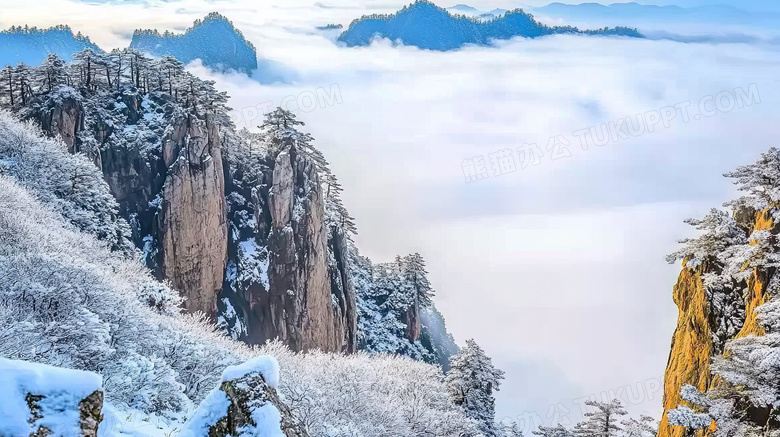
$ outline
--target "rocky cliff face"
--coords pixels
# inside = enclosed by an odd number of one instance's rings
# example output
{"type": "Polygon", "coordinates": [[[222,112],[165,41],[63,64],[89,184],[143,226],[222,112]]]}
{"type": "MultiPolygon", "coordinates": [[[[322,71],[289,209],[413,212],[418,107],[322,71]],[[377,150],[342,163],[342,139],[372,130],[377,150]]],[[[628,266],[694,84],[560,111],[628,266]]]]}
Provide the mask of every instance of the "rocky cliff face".
{"type": "Polygon", "coordinates": [[[74,92],[70,93],[66,92],[61,94],[59,99],[50,102],[40,113],[40,123],[44,131],[54,136],[59,136],[65,143],[71,152],[79,151],[76,146],[78,133],[84,129],[84,108],[79,95],[74,92]]]}
{"type": "Polygon", "coordinates": [[[296,149],[290,145],[276,157],[273,175],[273,182],[269,195],[272,226],[268,241],[271,254],[269,304],[279,337],[290,344],[296,350],[305,350],[318,345],[329,351],[340,350],[343,342],[336,334],[335,318],[333,313],[326,259],[326,242],[323,226],[324,206],[320,191],[311,188],[320,184],[312,161],[296,159],[296,149]],[[277,317],[286,314],[284,318],[277,317]]]}
{"type": "Polygon", "coordinates": [[[183,305],[188,312],[202,312],[229,329],[233,337],[256,345],[278,337],[296,351],[312,349],[351,352],[355,351],[357,316],[354,287],[349,273],[348,239],[328,223],[327,198],[315,159],[295,147],[294,141],[278,154],[255,157],[249,165],[261,168],[252,180],[237,167],[245,164],[229,160],[225,150],[237,147],[241,141],[220,113],[188,108],[165,92],[143,93],[131,86],[99,98],[81,95],[78,91],[60,86],[32,115],[50,135],[62,137],[71,151],[89,150],[120,206],[120,213],[131,225],[133,241],[143,253],[144,262],[161,279],[169,280],[185,299],[183,305]]]}
{"type": "Polygon", "coordinates": [[[420,339],[421,330],[422,326],[421,327],[420,308],[419,302],[416,298],[413,303],[409,307],[406,312],[404,318],[404,322],[406,325],[406,338],[411,341],[416,341],[420,339]]]}
{"type": "MultiPolygon", "coordinates": [[[[724,302],[722,298],[714,299],[704,284],[706,276],[723,274],[723,264],[714,260],[693,265],[684,262],[682,271],[674,288],[674,300],[679,309],[677,326],[673,335],[670,355],[664,378],[664,412],[659,431],[659,437],[684,437],[685,428],[669,426],[666,411],[686,403],[681,399],[680,390],[683,385],[690,384],[705,392],[719,381],[712,377],[710,371],[711,358],[717,354],[722,354],[725,342],[730,339],[753,335],[763,335],[764,331],[757,323],[755,309],[770,299],[767,287],[775,272],[773,268],[747,268],[738,273],[739,280],[732,284],[731,302],[724,302]],[[725,307],[735,305],[736,311],[724,311],[725,307]]],[[[771,210],[756,211],[748,208],[741,208],[735,215],[735,224],[746,237],[757,231],[767,231],[773,236],[780,232],[780,228],[772,218],[771,210]]]]}
{"type": "Polygon", "coordinates": [[[261,344],[270,339],[280,338],[294,350],[301,351],[316,348],[326,351],[354,352],[356,323],[355,294],[349,274],[346,240],[327,224],[325,196],[315,162],[294,145],[288,145],[275,156],[268,157],[257,182],[239,169],[230,176],[229,215],[232,228],[230,257],[226,286],[221,302],[234,310],[239,320],[225,321],[235,326],[240,325],[235,334],[254,344],[261,344]]]}
{"type": "Polygon", "coordinates": [[[169,279],[175,288],[182,291],[186,298],[184,305],[189,312],[201,311],[215,318],[217,311],[217,294],[221,291],[227,256],[226,204],[224,194],[224,177],[218,126],[209,119],[202,120],[189,115],[167,131],[163,141],[163,156],[168,168],[168,176],[163,187],[161,209],[158,216],[161,268],[163,276],[169,279]]]}

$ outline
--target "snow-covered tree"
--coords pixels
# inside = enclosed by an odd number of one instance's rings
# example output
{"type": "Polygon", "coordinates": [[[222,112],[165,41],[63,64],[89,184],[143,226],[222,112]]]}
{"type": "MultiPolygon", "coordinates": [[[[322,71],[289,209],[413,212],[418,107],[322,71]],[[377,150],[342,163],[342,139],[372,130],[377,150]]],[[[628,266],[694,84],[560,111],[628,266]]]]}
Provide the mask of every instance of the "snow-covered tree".
{"type": "Polygon", "coordinates": [[[724,265],[729,259],[724,259],[724,255],[731,247],[746,244],[747,240],[744,230],[738,226],[733,215],[725,211],[717,209],[711,209],[709,213],[701,219],[687,219],[685,222],[703,233],[699,237],[680,240],[679,243],[684,246],[667,257],[667,262],[673,263],[683,259],[688,259],[687,266],[696,266],[707,261],[719,262],[724,265]]]}
{"type": "Polygon", "coordinates": [[[523,437],[524,435],[519,425],[515,422],[504,422],[497,425],[498,430],[496,435],[499,437],[523,437]]]}
{"type": "Polygon", "coordinates": [[[34,192],[39,199],[49,205],[80,229],[107,243],[113,249],[131,257],[136,254],[130,238],[130,230],[127,224],[118,214],[119,207],[116,201],[111,195],[100,171],[93,163],[83,157],[69,154],[63,143],[41,137],[40,130],[31,123],[19,124],[7,113],[0,113],[0,159],[5,160],[6,165],[0,167],[0,173],[13,177],[20,184],[34,192]]]}
{"type": "Polygon", "coordinates": [[[627,437],[653,437],[656,435],[658,427],[658,423],[653,417],[645,415],[640,415],[639,419],[633,418],[629,418],[621,422],[623,426],[622,436],[627,437]]]}
{"type": "Polygon", "coordinates": [[[7,99],[9,104],[13,107],[15,104],[15,97],[17,85],[16,73],[14,68],[9,65],[0,70],[0,99],[7,99]]]}
{"type": "Polygon", "coordinates": [[[430,436],[435,437],[478,436],[477,423],[450,400],[441,371],[437,367],[395,355],[359,353],[347,356],[328,354],[317,351],[306,353],[293,353],[282,344],[275,342],[261,348],[259,352],[277,357],[281,365],[282,376],[279,390],[295,416],[312,436],[362,437],[430,436]]]}
{"type": "Polygon", "coordinates": [[[165,91],[170,95],[174,95],[173,89],[183,68],[183,64],[175,58],[171,56],[166,56],[161,59],[160,66],[160,72],[162,79],[162,90],[165,91]]]}
{"type": "Polygon", "coordinates": [[[504,372],[494,367],[491,358],[486,355],[484,351],[473,339],[469,339],[459,353],[451,359],[451,368],[446,377],[446,384],[455,403],[463,408],[467,414],[478,422],[481,431],[487,436],[496,436],[497,432],[495,420],[495,403],[494,392],[499,390],[501,381],[504,377],[504,372]]]}
{"type": "Polygon", "coordinates": [[[26,106],[33,94],[31,85],[32,81],[29,67],[24,63],[19,63],[13,70],[16,76],[18,83],[18,90],[22,106],[26,106]]]}
{"type": "Polygon", "coordinates": [[[67,73],[65,61],[56,54],[49,54],[40,67],[34,69],[35,74],[34,79],[41,87],[46,89],[46,92],[51,92],[59,85],[66,85],[69,81],[69,77],[67,73]]]}
{"type": "Polygon", "coordinates": [[[562,425],[558,424],[557,426],[551,427],[539,426],[537,430],[533,431],[532,430],[532,434],[542,437],[576,437],[573,433],[562,425]]]}
{"type": "Polygon", "coordinates": [[[403,275],[410,284],[413,290],[416,300],[420,307],[427,307],[431,305],[434,292],[427,278],[428,271],[426,271],[425,262],[422,256],[418,253],[414,253],[403,258],[402,263],[403,275]]]}
{"type": "Polygon", "coordinates": [[[738,167],[735,171],[724,174],[725,177],[733,178],[739,190],[747,193],[747,195],[726,204],[735,207],[749,206],[756,210],[762,210],[772,206],[777,206],[780,199],[780,150],[772,146],[767,152],[761,154],[760,159],[755,163],[738,167]]]}
{"type": "Polygon", "coordinates": [[[573,432],[578,437],[610,437],[617,436],[622,429],[620,426],[620,417],[627,414],[622,405],[621,401],[616,398],[609,402],[601,402],[593,400],[586,401],[585,405],[591,407],[591,411],[584,414],[585,420],[576,425],[573,432]]]}
{"type": "Polygon", "coordinates": [[[674,409],[670,409],[667,413],[668,420],[671,425],[684,427],[688,435],[693,435],[696,431],[709,428],[715,419],[718,428],[716,432],[718,437],[741,435],[733,432],[738,428],[745,430],[734,417],[734,400],[725,398],[720,396],[704,394],[691,385],[684,385],[681,390],[682,399],[694,406],[695,410],[685,405],[681,405],[674,409]]]}
{"type": "Polygon", "coordinates": [[[73,55],[73,62],[71,66],[76,72],[80,81],[87,90],[94,90],[96,86],[94,79],[97,72],[98,63],[96,62],[98,55],[90,48],[85,48],[85,49],[73,55]]]}

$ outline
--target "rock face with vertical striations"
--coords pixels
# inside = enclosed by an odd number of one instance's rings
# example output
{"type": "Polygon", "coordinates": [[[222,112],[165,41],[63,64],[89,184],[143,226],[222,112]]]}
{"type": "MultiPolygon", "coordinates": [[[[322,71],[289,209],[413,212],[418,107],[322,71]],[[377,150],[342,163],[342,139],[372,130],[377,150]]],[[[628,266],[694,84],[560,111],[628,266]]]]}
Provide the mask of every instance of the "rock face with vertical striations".
{"type": "MultiPolygon", "coordinates": [[[[772,296],[767,287],[775,273],[775,269],[751,266],[749,262],[735,261],[739,267],[731,274],[723,262],[723,257],[708,257],[699,260],[685,254],[682,271],[674,288],[674,300],[679,310],[677,325],[673,335],[670,354],[664,377],[663,414],[658,437],[682,437],[686,435],[686,428],[669,425],[667,411],[680,405],[690,405],[680,397],[680,389],[688,383],[703,392],[719,384],[720,380],[711,374],[710,364],[713,357],[724,353],[724,347],[727,340],[752,335],[765,335],[764,329],[757,323],[756,308],[769,300],[772,296]],[[725,294],[716,285],[706,285],[714,277],[725,277],[727,284],[725,294]]],[[[720,244],[726,234],[731,240],[722,246],[734,248],[738,245],[749,248],[757,248],[758,258],[776,250],[777,235],[780,230],[773,215],[774,209],[756,210],[750,207],[740,206],[732,213],[721,213],[716,215],[720,220],[714,237],[707,233],[703,238],[711,238],[720,244]],[[758,236],[755,240],[749,236],[758,236]]]]}
{"type": "Polygon", "coordinates": [[[416,341],[420,339],[421,331],[422,325],[421,327],[420,308],[419,302],[416,298],[409,307],[406,312],[403,320],[406,325],[406,338],[411,341],[416,341]]]}
{"type": "MultiPolygon", "coordinates": [[[[85,67],[85,60],[96,54],[81,53],[78,61],[64,69],[78,74],[65,83],[55,83],[52,93],[43,89],[11,108],[23,117],[36,120],[49,135],[61,137],[71,151],[88,155],[99,168],[120,208],[103,220],[122,222],[125,254],[140,258],[158,279],[169,281],[184,299],[183,307],[189,312],[203,312],[233,339],[257,345],[278,338],[296,351],[319,350],[349,353],[359,350],[395,353],[445,365],[456,345],[448,335],[440,314],[426,322],[425,314],[434,314],[431,302],[418,296],[422,291],[415,279],[397,277],[377,290],[370,261],[364,266],[351,237],[356,231],[354,223],[340,200],[341,188],[323,155],[312,145],[313,139],[295,127],[304,124],[281,108],[266,116],[262,134],[236,130],[228,115],[227,96],[191,74],[172,58],[150,59],[134,49],[111,53],[117,73],[85,67]],[[381,303],[376,292],[391,300],[392,309],[381,303]],[[359,334],[358,316],[365,319],[359,334]]],[[[225,21],[215,16],[209,26],[225,21]]]]}
{"type": "Polygon", "coordinates": [[[327,236],[324,227],[324,202],[317,173],[313,161],[300,157],[294,146],[289,146],[276,157],[273,173],[273,180],[269,195],[271,226],[268,242],[270,257],[268,301],[274,332],[294,350],[305,350],[317,348],[327,351],[341,351],[345,342],[343,321],[337,316],[338,308],[331,295],[331,284],[327,261],[327,236]]]}
{"type": "Polygon", "coordinates": [[[161,211],[158,215],[162,273],[175,287],[183,292],[186,298],[184,305],[189,312],[201,311],[213,317],[217,313],[216,298],[222,287],[225,264],[227,260],[227,240],[226,209],[224,193],[224,178],[218,128],[209,118],[202,120],[188,115],[167,131],[163,141],[163,153],[166,163],[173,161],[169,166],[168,176],[163,187],[161,211]]]}
{"type": "MultiPolygon", "coordinates": [[[[115,92],[107,104],[113,112],[90,113],[75,90],[58,94],[69,98],[53,98],[51,109],[37,116],[43,125],[74,129],[71,151],[88,145],[112,192],[119,202],[121,215],[131,224],[133,241],[143,252],[143,261],[161,279],[169,280],[185,299],[183,305],[188,312],[202,312],[219,323],[233,316],[234,338],[258,345],[278,337],[296,351],[313,350],[355,352],[357,316],[355,292],[350,271],[348,238],[327,223],[326,197],[315,160],[292,145],[275,156],[263,156],[255,160],[263,169],[251,183],[222,150],[235,146],[236,138],[231,126],[216,120],[214,114],[183,111],[179,102],[164,93],[143,94],[133,87],[115,92]],[[56,120],[87,120],[87,125],[49,121],[56,120]]],[[[51,133],[66,138],[59,130],[51,133]]]]}
{"type": "Polygon", "coordinates": [[[54,136],[59,136],[65,143],[71,152],[79,151],[76,147],[76,140],[78,135],[84,128],[84,110],[80,95],[68,88],[62,88],[53,91],[52,98],[48,100],[42,110],[40,119],[43,130],[54,136]]]}

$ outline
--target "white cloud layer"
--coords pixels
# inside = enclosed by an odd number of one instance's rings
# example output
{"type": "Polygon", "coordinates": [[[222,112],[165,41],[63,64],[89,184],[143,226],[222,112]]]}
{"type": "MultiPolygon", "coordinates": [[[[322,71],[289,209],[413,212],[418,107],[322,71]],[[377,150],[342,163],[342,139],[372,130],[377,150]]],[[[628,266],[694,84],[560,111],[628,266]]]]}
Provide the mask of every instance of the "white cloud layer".
{"type": "MultiPolygon", "coordinates": [[[[703,44],[562,36],[500,43],[498,48],[470,47],[456,52],[434,53],[380,42],[368,48],[340,48],[313,27],[333,22],[346,24],[363,13],[393,11],[398,4],[331,0],[325,8],[306,1],[263,3],[245,0],[226,2],[187,1],[147,6],[132,4],[101,6],[63,0],[43,0],[36,10],[19,1],[5,7],[0,26],[23,23],[42,26],[67,22],[106,48],[126,45],[133,28],[181,29],[214,9],[228,16],[258,48],[264,67],[265,83],[238,75],[216,75],[195,64],[191,68],[229,93],[237,115],[252,115],[251,109],[318,94],[318,89],[331,93],[324,104],[300,115],[345,187],[345,204],[356,218],[360,233],[357,240],[364,253],[378,260],[417,251],[427,258],[437,301],[458,341],[476,337],[508,375],[497,406],[499,417],[529,417],[523,412],[534,411],[546,422],[550,404],[567,404],[572,422],[580,418],[574,399],[662,377],[677,313],[670,295],[679,267],[666,265],[662,257],[675,249],[675,240],[692,234],[681,220],[702,214],[735,194],[721,174],[756,158],[760,152],[777,143],[774,125],[778,117],[780,53],[773,46],[742,44],[703,44]],[[570,145],[571,157],[552,161],[545,146],[552,135],[572,136],[575,131],[689,101],[697,108],[702,98],[753,84],[760,92],[760,103],[684,123],[680,116],[644,135],[583,150],[577,142],[570,145]],[[545,154],[537,166],[467,184],[461,166],[465,159],[527,144],[536,143],[545,154]]],[[[660,392],[644,394],[629,410],[659,415],[660,392]]],[[[499,2],[485,6],[507,7],[499,2]]]]}

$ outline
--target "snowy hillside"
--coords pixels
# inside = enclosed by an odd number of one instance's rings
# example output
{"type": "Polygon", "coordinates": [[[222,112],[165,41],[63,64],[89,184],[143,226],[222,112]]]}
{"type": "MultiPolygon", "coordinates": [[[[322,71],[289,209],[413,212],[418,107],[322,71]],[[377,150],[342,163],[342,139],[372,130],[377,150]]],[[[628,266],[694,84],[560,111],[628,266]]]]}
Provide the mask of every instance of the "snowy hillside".
{"type": "Polygon", "coordinates": [[[282,403],[291,410],[296,423],[313,436],[351,435],[347,430],[362,430],[360,436],[382,423],[387,435],[412,435],[411,427],[428,430],[436,435],[451,435],[441,423],[446,418],[447,427],[468,430],[473,425],[449,398],[438,368],[403,358],[359,354],[352,357],[315,353],[297,355],[279,343],[253,350],[220,334],[200,317],[181,314],[179,295],[164,284],[156,281],[137,260],[113,251],[97,237],[103,226],[95,215],[78,217],[97,224],[80,229],[69,216],[91,204],[91,200],[108,194],[108,186],[100,181],[98,169],[82,156],[70,156],[64,143],[43,138],[35,126],[18,122],[8,113],[0,114],[0,284],[0,356],[99,373],[107,404],[104,413],[115,428],[157,436],[176,429],[194,429],[193,420],[203,414],[196,407],[211,396],[219,383],[242,376],[242,369],[225,369],[259,355],[272,354],[282,363],[282,380],[278,383],[272,366],[265,379],[270,387],[278,387],[282,403]],[[426,422],[410,423],[404,419],[408,405],[401,396],[415,396],[421,403],[413,406],[426,422]],[[52,163],[71,162],[46,172],[28,173],[45,151],[52,163]],[[359,401],[363,406],[344,416],[346,405],[359,401]],[[53,192],[43,203],[35,193],[47,190],[53,192]],[[79,161],[81,170],[74,172],[72,161],[79,161]]]}

